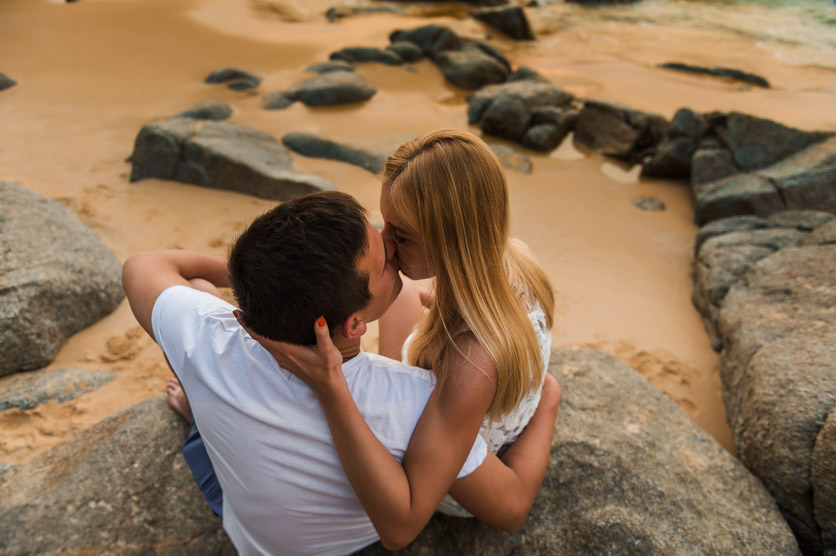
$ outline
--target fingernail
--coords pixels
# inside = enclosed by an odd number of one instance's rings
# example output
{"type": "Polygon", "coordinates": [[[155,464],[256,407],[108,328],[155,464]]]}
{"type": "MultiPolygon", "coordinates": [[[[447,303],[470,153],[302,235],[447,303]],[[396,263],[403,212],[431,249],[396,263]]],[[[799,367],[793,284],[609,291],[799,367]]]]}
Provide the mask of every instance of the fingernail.
{"type": "Polygon", "coordinates": [[[318,325],[316,326],[323,327],[326,325],[326,321],[324,317],[325,316],[320,316],[316,323],[318,325]]]}
{"type": "Polygon", "coordinates": [[[236,318],[236,319],[240,318],[240,311],[236,310],[233,310],[233,314],[236,318]]]}

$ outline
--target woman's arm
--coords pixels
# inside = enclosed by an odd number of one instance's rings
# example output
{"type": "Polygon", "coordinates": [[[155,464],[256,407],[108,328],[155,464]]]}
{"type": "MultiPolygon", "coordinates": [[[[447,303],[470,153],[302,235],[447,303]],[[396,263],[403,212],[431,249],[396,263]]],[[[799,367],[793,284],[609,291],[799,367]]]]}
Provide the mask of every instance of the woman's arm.
{"type": "Polygon", "coordinates": [[[511,532],[516,531],[526,520],[547,470],[557,414],[561,396],[561,390],[558,382],[552,375],[546,374],[538,407],[523,432],[506,451],[501,459],[489,453],[485,462],[471,474],[456,481],[450,491],[451,495],[464,507],[480,520],[492,526],[511,532]]]}

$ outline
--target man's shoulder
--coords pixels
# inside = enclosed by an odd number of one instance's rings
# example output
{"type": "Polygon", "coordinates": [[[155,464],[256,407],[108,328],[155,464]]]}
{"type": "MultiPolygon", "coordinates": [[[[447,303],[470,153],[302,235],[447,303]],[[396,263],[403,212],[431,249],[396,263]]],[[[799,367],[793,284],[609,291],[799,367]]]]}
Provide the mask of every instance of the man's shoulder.
{"type": "Polygon", "coordinates": [[[363,365],[367,367],[370,371],[391,373],[396,376],[400,376],[414,380],[427,382],[434,387],[436,380],[435,374],[431,371],[418,367],[409,365],[403,362],[373,353],[363,352],[364,360],[363,365]]]}

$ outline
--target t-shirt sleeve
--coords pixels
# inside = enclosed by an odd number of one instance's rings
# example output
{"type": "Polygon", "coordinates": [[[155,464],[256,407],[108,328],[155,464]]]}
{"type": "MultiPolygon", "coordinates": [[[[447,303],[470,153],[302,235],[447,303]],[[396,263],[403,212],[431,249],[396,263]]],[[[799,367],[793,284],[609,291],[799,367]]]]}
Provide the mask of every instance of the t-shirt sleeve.
{"type": "Polygon", "coordinates": [[[487,445],[480,433],[477,437],[467,459],[457,477],[457,480],[468,475],[477,469],[484,461],[487,455],[487,445]]]}

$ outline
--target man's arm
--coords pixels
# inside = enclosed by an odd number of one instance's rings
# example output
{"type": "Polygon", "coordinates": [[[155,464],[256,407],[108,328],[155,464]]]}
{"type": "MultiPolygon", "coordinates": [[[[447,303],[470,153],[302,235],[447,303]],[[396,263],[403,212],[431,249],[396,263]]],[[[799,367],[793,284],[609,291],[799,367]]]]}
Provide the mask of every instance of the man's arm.
{"type": "Polygon", "coordinates": [[[539,405],[523,432],[500,458],[489,452],[487,458],[474,472],[456,481],[450,490],[452,496],[478,519],[492,526],[508,531],[516,531],[525,521],[538,492],[548,466],[555,423],[561,396],[560,386],[554,377],[546,375],[539,405]]]}
{"type": "Polygon", "coordinates": [[[161,251],[137,253],[128,257],[123,266],[122,280],[124,289],[132,310],[138,322],[153,339],[152,313],[155,302],[161,293],[170,286],[179,285],[191,286],[189,280],[200,278],[204,279],[218,287],[229,287],[227,263],[225,259],[193,252],[180,250],[161,251]]]}

